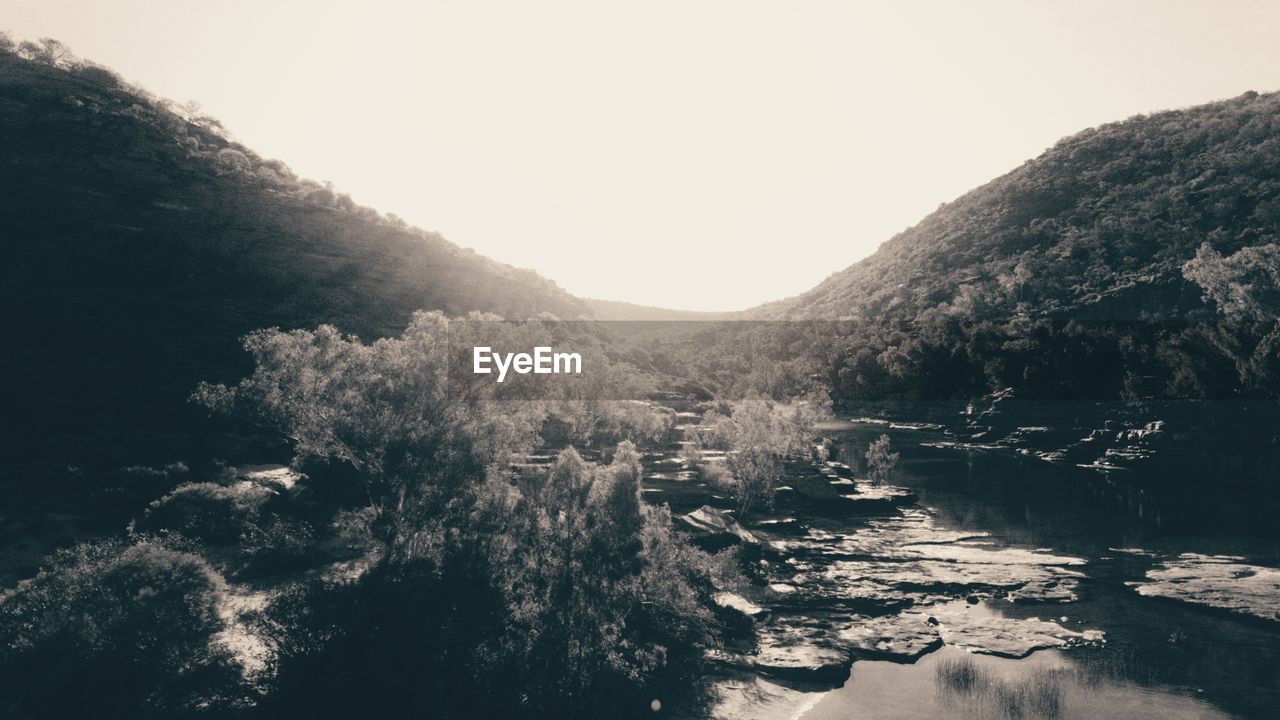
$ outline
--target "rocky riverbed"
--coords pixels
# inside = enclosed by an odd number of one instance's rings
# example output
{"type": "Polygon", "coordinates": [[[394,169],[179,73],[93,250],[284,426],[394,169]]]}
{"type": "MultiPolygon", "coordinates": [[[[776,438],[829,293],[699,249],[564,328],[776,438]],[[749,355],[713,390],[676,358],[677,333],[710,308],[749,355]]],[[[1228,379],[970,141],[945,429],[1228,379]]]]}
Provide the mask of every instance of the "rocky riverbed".
{"type": "MultiPolygon", "coordinates": [[[[1139,664],[1153,662],[1162,677],[1177,678],[1185,668],[1164,665],[1173,661],[1205,665],[1207,659],[1191,657],[1179,634],[1198,621],[1193,614],[1174,627],[1114,625],[1114,603],[1159,617],[1162,599],[1176,600],[1178,606],[1273,622],[1278,571],[1240,556],[1190,554],[1105,548],[1093,541],[1041,544],[1036,530],[1011,532],[999,522],[985,528],[980,517],[955,517],[955,507],[938,508],[914,488],[909,467],[903,483],[876,486],[866,482],[849,447],[832,462],[788,465],[773,509],[738,519],[729,501],[678,456],[679,442],[646,456],[645,495],[651,502],[668,502],[692,540],[712,549],[736,545],[749,561],[751,583],[717,598],[741,634],[712,656],[716,669],[717,718],[821,717],[830,703],[854,703],[848,711],[883,699],[850,696],[848,686],[860,667],[900,666],[924,670],[938,664],[924,659],[954,653],[1012,663],[1016,669],[1042,654],[1074,669],[1071,697],[1079,708],[1091,707],[1089,687],[1103,687],[1116,703],[1162,708],[1172,717],[1215,717],[1215,712],[1200,699],[1183,697],[1203,690],[1156,686],[1154,670],[1116,672],[1112,666],[1141,649],[1139,664]],[[1180,655],[1164,659],[1160,645],[1173,646],[1180,655]],[[1104,681],[1094,671],[1105,665],[1104,681]]],[[[916,447],[936,465],[983,450],[961,448],[936,424],[863,420],[852,425],[895,434],[895,449],[916,447]]],[[[1267,629],[1251,649],[1255,656],[1280,659],[1275,629],[1267,629]]],[[[1153,442],[1159,427],[1149,433],[1120,441],[1153,442]]],[[[1025,427],[1025,435],[1048,436],[1052,431],[1025,427]]],[[[680,421],[686,426],[696,422],[696,413],[684,412],[680,421]]],[[[857,434],[851,448],[865,448],[865,434],[857,434]]],[[[998,508],[974,506],[968,512],[995,512],[998,508]]],[[[994,456],[1007,454],[1008,444],[996,445],[994,456]]],[[[902,706],[911,708],[912,697],[901,697],[902,706]]]]}

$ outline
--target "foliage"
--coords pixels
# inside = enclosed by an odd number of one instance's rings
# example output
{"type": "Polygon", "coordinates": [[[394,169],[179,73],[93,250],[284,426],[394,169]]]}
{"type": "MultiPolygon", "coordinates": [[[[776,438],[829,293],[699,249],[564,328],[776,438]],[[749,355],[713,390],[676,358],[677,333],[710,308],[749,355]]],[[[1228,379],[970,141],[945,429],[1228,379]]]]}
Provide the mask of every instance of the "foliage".
{"type": "Polygon", "coordinates": [[[888,480],[897,464],[900,454],[890,451],[890,438],[882,433],[878,439],[870,443],[865,455],[868,471],[868,476],[874,485],[882,485],[888,480]]]}
{"type": "Polygon", "coordinates": [[[487,408],[493,399],[448,386],[448,322],[439,313],[419,313],[399,338],[385,338],[367,345],[326,325],[314,331],[262,331],[249,335],[244,346],[255,357],[255,373],[234,387],[201,385],[195,399],[211,409],[241,413],[290,437],[299,459],[322,458],[349,463],[363,480],[369,504],[377,511],[380,530],[397,547],[411,547],[402,543],[415,518],[436,517],[466,483],[481,477],[488,466],[503,465],[532,448],[544,413],[537,405],[507,403],[500,411],[487,408]]]}
{"type": "Polygon", "coordinates": [[[261,510],[273,493],[265,487],[245,482],[230,487],[208,482],[183,484],[150,505],[137,524],[138,529],[145,532],[174,531],[191,538],[215,545],[226,545],[240,542],[254,525],[261,510]]]}
{"type": "Polygon", "coordinates": [[[118,541],[82,544],[59,552],[39,574],[0,597],[0,671],[5,678],[0,695],[0,706],[19,716],[180,717],[231,708],[244,700],[239,670],[228,651],[215,640],[226,624],[220,609],[227,588],[221,577],[199,557],[146,540],[131,545],[118,541]]]}
{"type": "Polygon", "coordinates": [[[1273,320],[1280,305],[1280,245],[1275,242],[1245,247],[1224,258],[1207,240],[1199,249],[1195,257],[1182,266],[1184,275],[1202,289],[1206,298],[1214,303],[1220,312],[1229,318],[1262,321],[1273,320]]]}
{"type": "Polygon", "coordinates": [[[1234,99],[1112,123],[1064,139],[1037,158],[946,205],[886,243],[873,256],[835,274],[808,293],[743,313],[758,322],[694,323],[643,343],[654,364],[734,398],[761,394],[778,399],[825,393],[840,406],[869,401],[933,401],[974,397],[1007,387],[1031,399],[1102,400],[1275,398],[1280,395],[1280,265],[1276,261],[1280,223],[1280,94],[1249,93],[1234,99]]]}
{"type": "Polygon", "coordinates": [[[603,710],[618,689],[639,684],[667,662],[668,646],[655,638],[684,643],[707,640],[710,615],[702,603],[709,584],[701,553],[681,546],[671,533],[669,516],[644,505],[639,492],[641,470],[638,453],[630,442],[620,444],[609,466],[595,466],[584,461],[572,448],[562,452],[546,475],[526,481],[510,508],[509,543],[491,544],[491,566],[495,568],[499,594],[507,601],[502,653],[517,661],[512,669],[529,703],[546,711],[596,706],[603,710]],[[701,587],[691,584],[695,578],[702,580],[701,587]]]}
{"type": "MultiPolygon", "coordinates": [[[[281,650],[279,692],[267,702],[314,715],[349,712],[413,713],[435,702],[434,713],[467,717],[480,713],[554,715],[616,711],[620,703],[646,707],[641,689],[662,682],[663,674],[701,661],[701,648],[715,639],[708,604],[713,578],[725,575],[725,565],[683,545],[671,531],[669,514],[647,507],[640,498],[640,457],[631,441],[619,443],[606,467],[587,462],[571,447],[548,469],[513,476],[511,468],[535,447],[550,403],[499,395],[496,384],[448,373],[467,325],[450,338],[450,323],[437,313],[419,313],[401,336],[366,344],[323,326],[314,331],[261,331],[245,341],[256,362],[254,372],[236,386],[203,385],[195,396],[205,407],[248,417],[289,437],[297,458],[344,463],[364,482],[369,507],[334,514],[334,542],[354,548],[376,546],[365,558],[376,565],[351,588],[320,586],[296,605],[285,603],[275,612],[281,650]],[[336,678],[317,698],[303,697],[327,673],[365,678],[361,687],[336,678]],[[478,695],[457,695],[460,684],[478,695]],[[416,673],[412,682],[402,675],[409,666],[416,673]],[[439,708],[441,695],[454,696],[439,708]]],[[[671,417],[644,403],[604,400],[580,392],[576,398],[594,411],[594,438],[607,432],[657,438],[670,429],[671,417]],[[628,414],[608,425],[610,407],[628,414]]],[[[483,328],[494,347],[527,342],[528,325],[500,323],[483,328]]]]}
{"type": "MultiPolygon", "coordinates": [[[[746,514],[760,501],[770,506],[785,459],[809,458],[813,445],[813,427],[823,414],[822,407],[803,401],[783,405],[759,398],[731,403],[729,416],[711,410],[705,414],[697,435],[703,446],[726,450],[725,469],[729,474],[740,512],[746,514]]],[[[709,465],[703,470],[716,474],[709,465]]]]}
{"type": "Polygon", "coordinates": [[[631,443],[621,443],[608,466],[588,463],[573,449],[563,451],[552,466],[514,479],[496,472],[474,486],[452,506],[447,524],[423,527],[433,552],[397,553],[348,586],[316,585],[305,595],[281,604],[276,611],[283,656],[278,690],[264,701],[264,713],[302,712],[312,717],[349,717],[352,713],[478,717],[646,716],[651,698],[687,699],[702,658],[702,648],[715,641],[715,627],[708,606],[713,582],[734,582],[733,567],[685,544],[672,530],[668,511],[647,506],[639,497],[640,457],[631,443]]]}

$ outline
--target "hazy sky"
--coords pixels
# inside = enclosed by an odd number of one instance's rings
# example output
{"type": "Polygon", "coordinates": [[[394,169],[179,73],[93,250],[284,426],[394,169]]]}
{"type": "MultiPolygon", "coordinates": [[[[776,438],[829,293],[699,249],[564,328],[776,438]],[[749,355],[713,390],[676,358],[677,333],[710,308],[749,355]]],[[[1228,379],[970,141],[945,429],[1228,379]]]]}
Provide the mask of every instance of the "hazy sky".
{"type": "Polygon", "coordinates": [[[282,159],[305,177],[330,181],[361,203],[393,213],[503,262],[536,269],[576,294],[687,309],[737,309],[801,292],[867,254],[931,210],[1040,153],[1064,134],[1138,113],[1280,88],[1280,2],[1189,1],[855,3],[751,2],[428,2],[0,0],[0,25],[20,40],[51,36],[162,96],[198,102],[241,141],[265,156],[282,159]]]}

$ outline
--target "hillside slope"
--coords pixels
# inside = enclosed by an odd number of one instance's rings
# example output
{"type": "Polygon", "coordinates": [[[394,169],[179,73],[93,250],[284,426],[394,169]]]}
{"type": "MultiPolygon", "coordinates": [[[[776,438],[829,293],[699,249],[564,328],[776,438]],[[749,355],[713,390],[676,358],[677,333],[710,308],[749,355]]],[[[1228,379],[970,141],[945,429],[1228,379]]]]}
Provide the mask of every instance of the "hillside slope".
{"type": "Polygon", "coordinates": [[[1160,112],[1094,128],[1064,139],[1036,159],[938,209],[915,226],[889,240],[872,256],[832,276],[806,294],[753,309],[755,317],[860,320],[950,318],[970,320],[1016,316],[1117,320],[1178,317],[1202,304],[1200,290],[1185,280],[1182,269],[1205,242],[1225,257],[1244,248],[1280,243],[1280,94],[1249,93],[1233,99],[1177,111],[1160,112]]]}
{"type": "Polygon", "coordinates": [[[415,309],[438,309],[454,315],[478,309],[516,318],[548,313],[567,319],[589,315],[585,305],[538,274],[496,263],[441,238],[358,206],[326,186],[296,178],[281,162],[264,160],[227,138],[217,123],[129,87],[105,69],[68,58],[57,45],[49,52],[0,50],[0,271],[0,305],[10,323],[3,377],[6,414],[18,422],[0,446],[4,459],[42,457],[57,464],[91,462],[105,452],[111,462],[124,462],[192,420],[185,399],[200,379],[228,380],[247,370],[238,339],[253,329],[272,326],[294,328],[329,323],[367,338],[401,332],[415,309]]]}

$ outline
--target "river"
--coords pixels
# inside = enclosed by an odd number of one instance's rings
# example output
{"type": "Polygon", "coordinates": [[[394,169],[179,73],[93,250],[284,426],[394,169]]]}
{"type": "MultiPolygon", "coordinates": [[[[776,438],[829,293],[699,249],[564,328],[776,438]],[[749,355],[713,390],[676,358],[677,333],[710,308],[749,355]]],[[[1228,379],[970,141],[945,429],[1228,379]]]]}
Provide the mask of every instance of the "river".
{"type": "MultiPolygon", "coordinates": [[[[727,648],[720,658],[718,718],[899,718],[942,717],[1164,718],[1277,717],[1280,703],[1280,528],[1234,510],[1247,501],[1178,478],[1152,489],[1094,470],[1060,466],[1008,451],[935,447],[946,438],[938,429],[895,429],[877,423],[849,423],[830,431],[839,461],[811,472],[790,468],[776,512],[745,523],[762,540],[757,581],[741,594],[755,614],[754,639],[727,648]],[[892,481],[893,507],[856,508],[851,499],[873,500],[888,490],[862,484],[856,458],[883,431],[903,455],[892,481]],[[822,485],[837,488],[838,495],[824,497],[822,485]]],[[[697,494],[680,490],[690,476],[658,471],[645,485],[655,500],[669,499],[676,510],[687,512],[697,494]]]]}

